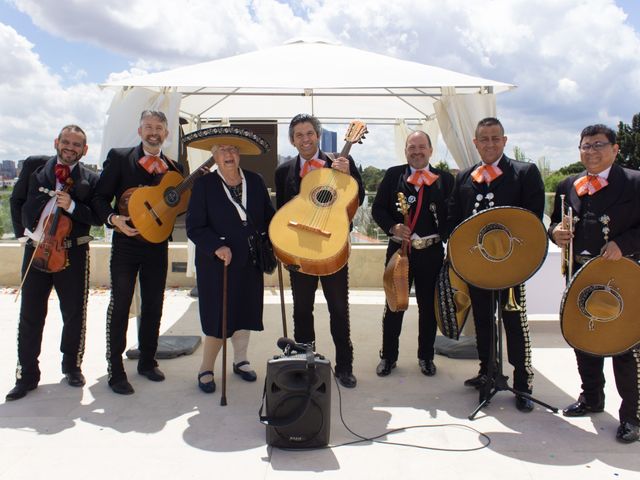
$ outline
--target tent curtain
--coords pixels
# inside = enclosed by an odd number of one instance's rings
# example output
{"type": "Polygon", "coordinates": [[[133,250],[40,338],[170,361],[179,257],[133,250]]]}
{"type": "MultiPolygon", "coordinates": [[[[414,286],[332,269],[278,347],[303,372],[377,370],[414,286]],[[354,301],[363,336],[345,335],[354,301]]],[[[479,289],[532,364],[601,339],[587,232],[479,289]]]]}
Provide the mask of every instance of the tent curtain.
{"type": "Polygon", "coordinates": [[[167,115],[169,135],[163,146],[163,152],[173,159],[178,159],[179,137],[179,110],[181,99],[181,94],[175,91],[155,92],[147,89],[134,88],[130,89],[122,89],[116,93],[108,111],[108,118],[105,126],[99,161],[100,166],[111,148],[134,146],[141,142],[137,132],[139,125],[140,114],[144,110],[152,110],[161,111],[167,115]]]}
{"type": "Polygon", "coordinates": [[[481,161],[473,142],[475,130],[478,121],[486,117],[496,117],[495,94],[478,94],[456,95],[455,87],[442,87],[442,97],[434,105],[434,107],[443,138],[449,151],[461,170],[481,161]]]}
{"type": "Polygon", "coordinates": [[[412,132],[420,130],[428,134],[433,148],[432,159],[436,159],[438,139],[440,131],[437,121],[433,118],[423,120],[418,124],[410,128],[403,119],[397,119],[394,128],[395,146],[396,164],[402,164],[406,163],[405,149],[406,139],[412,132]]]}

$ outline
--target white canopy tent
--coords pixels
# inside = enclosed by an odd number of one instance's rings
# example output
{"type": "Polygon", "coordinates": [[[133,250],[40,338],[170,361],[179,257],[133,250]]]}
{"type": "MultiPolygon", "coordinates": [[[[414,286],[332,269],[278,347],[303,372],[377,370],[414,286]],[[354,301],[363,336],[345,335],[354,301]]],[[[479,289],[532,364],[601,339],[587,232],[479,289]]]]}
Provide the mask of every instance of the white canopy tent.
{"type": "MultiPolygon", "coordinates": [[[[177,112],[192,124],[188,130],[200,128],[205,123],[264,119],[284,123],[297,113],[312,113],[326,123],[345,123],[356,117],[370,124],[423,124],[438,117],[445,141],[460,166],[470,163],[475,151],[452,144],[470,135],[456,130],[466,123],[471,124],[485,116],[495,114],[495,94],[512,89],[513,85],[463,74],[436,67],[408,61],[317,40],[298,40],[280,46],[157,73],[110,82],[104,86],[121,88],[110,109],[101,159],[109,148],[136,142],[137,114],[144,108],[159,108],[172,115],[170,127],[177,127],[177,112]],[[441,101],[443,111],[448,111],[455,96],[457,113],[446,116],[436,113],[434,103],[441,101]],[[467,111],[464,106],[466,96],[476,98],[467,111]],[[461,112],[466,113],[471,121],[459,122],[461,112]]],[[[169,152],[178,150],[174,139],[173,145],[167,145],[169,152]]]]}

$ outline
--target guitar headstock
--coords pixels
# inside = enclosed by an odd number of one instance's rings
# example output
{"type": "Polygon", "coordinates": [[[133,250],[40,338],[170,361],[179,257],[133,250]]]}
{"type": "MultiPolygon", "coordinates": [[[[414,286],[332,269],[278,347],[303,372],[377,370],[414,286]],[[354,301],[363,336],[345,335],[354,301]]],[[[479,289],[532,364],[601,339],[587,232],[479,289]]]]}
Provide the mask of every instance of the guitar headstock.
{"type": "Polygon", "coordinates": [[[410,208],[405,195],[403,192],[398,192],[397,196],[397,200],[396,204],[398,208],[398,211],[404,216],[408,215],[409,211],[410,208]]]}
{"type": "Polygon", "coordinates": [[[364,135],[368,132],[366,124],[360,120],[352,120],[349,125],[346,132],[344,140],[349,143],[362,143],[362,141],[365,137],[364,135]]]}

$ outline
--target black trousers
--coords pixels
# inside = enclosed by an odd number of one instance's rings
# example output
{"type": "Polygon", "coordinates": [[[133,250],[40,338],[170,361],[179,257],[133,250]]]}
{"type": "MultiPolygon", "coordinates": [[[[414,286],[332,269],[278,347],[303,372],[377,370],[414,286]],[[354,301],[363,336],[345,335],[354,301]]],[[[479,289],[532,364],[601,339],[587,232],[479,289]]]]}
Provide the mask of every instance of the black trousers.
{"type": "MultiPolygon", "coordinates": [[[[635,349],[612,357],[614,375],[617,389],[622,401],[619,411],[619,418],[621,422],[628,422],[635,425],[640,425],[639,381],[640,375],[640,353],[639,349],[635,349]]],[[[605,396],[604,391],[605,379],[603,370],[605,357],[593,356],[574,349],[576,357],[578,368],[582,383],[582,392],[586,402],[592,405],[604,404],[605,396]]]]}
{"type": "MultiPolygon", "coordinates": [[[[80,371],[85,347],[86,313],[89,279],[89,251],[88,244],[67,249],[69,264],[64,270],[54,273],[46,273],[31,267],[26,275],[21,294],[21,304],[18,329],[18,362],[15,382],[30,385],[39,383],[40,373],[38,358],[40,354],[43,331],[48,309],[48,300],[53,287],[57,291],[63,323],[60,349],[63,355],[62,362],[62,373],[80,371]]],[[[26,245],[23,259],[22,272],[23,279],[34,251],[34,246],[26,245]]]]}
{"type": "Polygon", "coordinates": [[[341,269],[334,274],[320,277],[291,271],[290,275],[294,306],[293,310],[294,332],[294,337],[297,343],[309,343],[315,341],[314,319],[313,315],[315,296],[319,279],[321,284],[328,308],[330,317],[330,330],[334,342],[336,354],[335,372],[352,372],[353,348],[350,338],[349,307],[348,300],[348,264],[341,269]]]}
{"type": "MultiPolygon", "coordinates": [[[[409,290],[415,281],[415,295],[418,306],[418,359],[432,360],[434,356],[434,344],[436,335],[437,325],[435,314],[434,293],[438,274],[443,262],[443,248],[441,242],[421,250],[412,249],[409,255],[409,290]]],[[[385,306],[382,323],[383,327],[383,342],[380,356],[392,362],[397,361],[399,350],[399,337],[401,332],[404,312],[392,312],[386,304],[385,306]]],[[[399,244],[390,242],[387,252],[385,266],[393,254],[399,248],[399,244]]]]}
{"type": "Polygon", "coordinates": [[[126,338],[130,308],[138,275],[140,283],[141,307],[138,334],[138,346],[140,353],[138,364],[138,370],[148,370],[157,365],[155,360],[162,312],[168,262],[168,242],[157,244],[143,242],[115,232],[113,238],[110,266],[111,280],[111,295],[107,315],[107,327],[106,331],[107,343],[106,357],[108,363],[109,383],[112,384],[126,378],[122,357],[126,347],[126,338]]]}
{"type": "MultiPolygon", "coordinates": [[[[526,310],[526,298],[524,285],[520,285],[515,288],[515,298],[524,311],[517,312],[508,312],[503,310],[502,315],[506,338],[508,361],[514,368],[513,389],[527,393],[532,393],[533,372],[531,361],[531,345],[526,310]]],[[[493,312],[497,306],[498,290],[492,297],[492,291],[480,289],[469,285],[470,295],[475,324],[477,345],[480,362],[480,374],[487,374],[490,362],[492,321],[495,322],[493,312]]],[[[501,291],[502,309],[508,300],[508,288],[501,291]]],[[[501,336],[501,331],[496,333],[501,336]]]]}

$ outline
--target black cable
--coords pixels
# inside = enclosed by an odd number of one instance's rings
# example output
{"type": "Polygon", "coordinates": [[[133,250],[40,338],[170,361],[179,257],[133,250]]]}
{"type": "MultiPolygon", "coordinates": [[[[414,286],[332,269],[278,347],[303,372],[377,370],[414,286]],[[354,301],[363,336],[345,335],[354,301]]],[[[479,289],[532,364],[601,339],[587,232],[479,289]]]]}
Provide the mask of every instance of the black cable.
{"type": "Polygon", "coordinates": [[[331,369],[337,389],[338,395],[340,421],[350,434],[358,438],[357,440],[334,445],[328,445],[316,447],[296,448],[276,447],[282,450],[291,451],[307,451],[331,449],[368,442],[407,447],[433,451],[454,452],[468,452],[480,450],[488,447],[491,443],[491,438],[486,434],[467,425],[454,423],[427,425],[413,425],[391,429],[377,435],[366,437],[357,433],[348,426],[344,419],[342,408],[342,400],[340,386],[334,371],[331,369]],[[420,428],[440,428],[442,427],[457,427],[472,431],[487,441],[480,446],[464,449],[452,449],[426,446],[408,443],[394,442],[383,440],[378,440],[379,438],[403,431],[420,428]]]}

